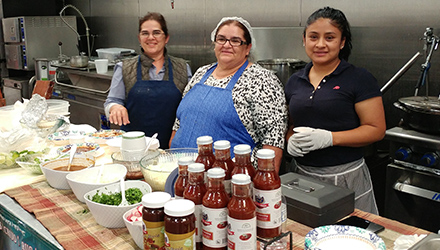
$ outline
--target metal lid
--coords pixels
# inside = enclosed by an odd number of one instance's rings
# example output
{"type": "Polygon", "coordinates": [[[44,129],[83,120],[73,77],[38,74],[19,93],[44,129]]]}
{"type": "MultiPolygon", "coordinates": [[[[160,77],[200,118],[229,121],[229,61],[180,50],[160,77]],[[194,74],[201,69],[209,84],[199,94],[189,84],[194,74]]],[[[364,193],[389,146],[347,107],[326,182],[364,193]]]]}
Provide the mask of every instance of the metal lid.
{"type": "Polygon", "coordinates": [[[438,97],[430,96],[413,96],[411,97],[407,97],[401,98],[400,97],[399,102],[403,104],[409,109],[420,112],[432,114],[436,114],[440,115],[440,101],[438,97]]]}

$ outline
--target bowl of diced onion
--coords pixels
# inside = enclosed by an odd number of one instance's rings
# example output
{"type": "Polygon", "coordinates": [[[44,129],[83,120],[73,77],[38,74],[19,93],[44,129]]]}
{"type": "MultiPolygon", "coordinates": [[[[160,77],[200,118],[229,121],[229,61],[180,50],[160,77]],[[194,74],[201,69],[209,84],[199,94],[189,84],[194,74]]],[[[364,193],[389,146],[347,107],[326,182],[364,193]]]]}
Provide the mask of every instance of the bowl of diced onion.
{"type": "Polygon", "coordinates": [[[141,168],[142,173],[146,182],[149,183],[153,190],[154,191],[165,191],[165,184],[169,175],[172,171],[178,167],[178,160],[180,157],[184,157],[188,156],[193,157],[194,161],[198,155],[198,148],[175,148],[171,149],[162,150],[159,155],[154,157],[148,156],[143,157],[140,162],[141,168]]]}

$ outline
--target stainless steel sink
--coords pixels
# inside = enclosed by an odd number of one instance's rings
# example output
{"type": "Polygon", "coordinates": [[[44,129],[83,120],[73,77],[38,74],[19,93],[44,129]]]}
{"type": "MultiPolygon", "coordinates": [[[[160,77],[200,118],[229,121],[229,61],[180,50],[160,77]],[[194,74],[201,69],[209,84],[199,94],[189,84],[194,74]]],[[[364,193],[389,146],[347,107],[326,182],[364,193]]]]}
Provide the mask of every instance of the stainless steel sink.
{"type": "Polygon", "coordinates": [[[440,235],[438,234],[430,234],[428,235],[416,244],[407,250],[439,250],[440,248],[440,235]]]}

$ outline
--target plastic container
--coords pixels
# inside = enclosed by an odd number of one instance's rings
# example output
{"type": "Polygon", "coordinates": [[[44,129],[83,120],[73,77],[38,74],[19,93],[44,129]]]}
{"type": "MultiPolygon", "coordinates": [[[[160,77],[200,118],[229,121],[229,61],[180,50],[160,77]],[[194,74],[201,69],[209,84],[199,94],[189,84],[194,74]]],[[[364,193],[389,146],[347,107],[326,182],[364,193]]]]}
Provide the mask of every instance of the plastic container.
{"type": "Polygon", "coordinates": [[[62,115],[69,115],[69,110],[70,104],[68,101],[56,99],[47,99],[46,102],[48,106],[47,114],[62,115]]]}
{"type": "Polygon", "coordinates": [[[7,105],[9,106],[0,107],[0,131],[8,131],[13,129],[15,124],[18,122],[21,117],[21,112],[18,112],[15,110],[13,105],[7,105]]]}
{"type": "Polygon", "coordinates": [[[136,52],[132,49],[118,48],[102,48],[100,49],[96,49],[96,51],[98,55],[99,58],[104,59],[108,59],[109,61],[110,62],[114,62],[115,60],[120,59],[123,55],[127,55],[136,52]]]}

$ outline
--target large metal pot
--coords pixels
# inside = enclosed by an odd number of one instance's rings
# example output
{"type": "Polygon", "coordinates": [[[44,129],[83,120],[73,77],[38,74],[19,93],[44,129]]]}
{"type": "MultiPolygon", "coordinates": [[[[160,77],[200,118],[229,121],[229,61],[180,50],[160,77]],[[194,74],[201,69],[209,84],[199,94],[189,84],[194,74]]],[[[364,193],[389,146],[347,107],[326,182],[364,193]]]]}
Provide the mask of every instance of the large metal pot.
{"type": "Polygon", "coordinates": [[[260,60],[256,62],[265,68],[276,72],[276,74],[282,83],[285,85],[292,74],[296,72],[300,69],[304,67],[307,63],[303,61],[298,59],[268,59],[266,60],[260,60]]]}
{"type": "Polygon", "coordinates": [[[395,101],[394,106],[400,109],[404,112],[403,122],[412,128],[418,131],[424,132],[430,134],[440,134],[440,102],[438,97],[414,96],[412,97],[408,97],[400,98],[396,103],[395,101]]]}

